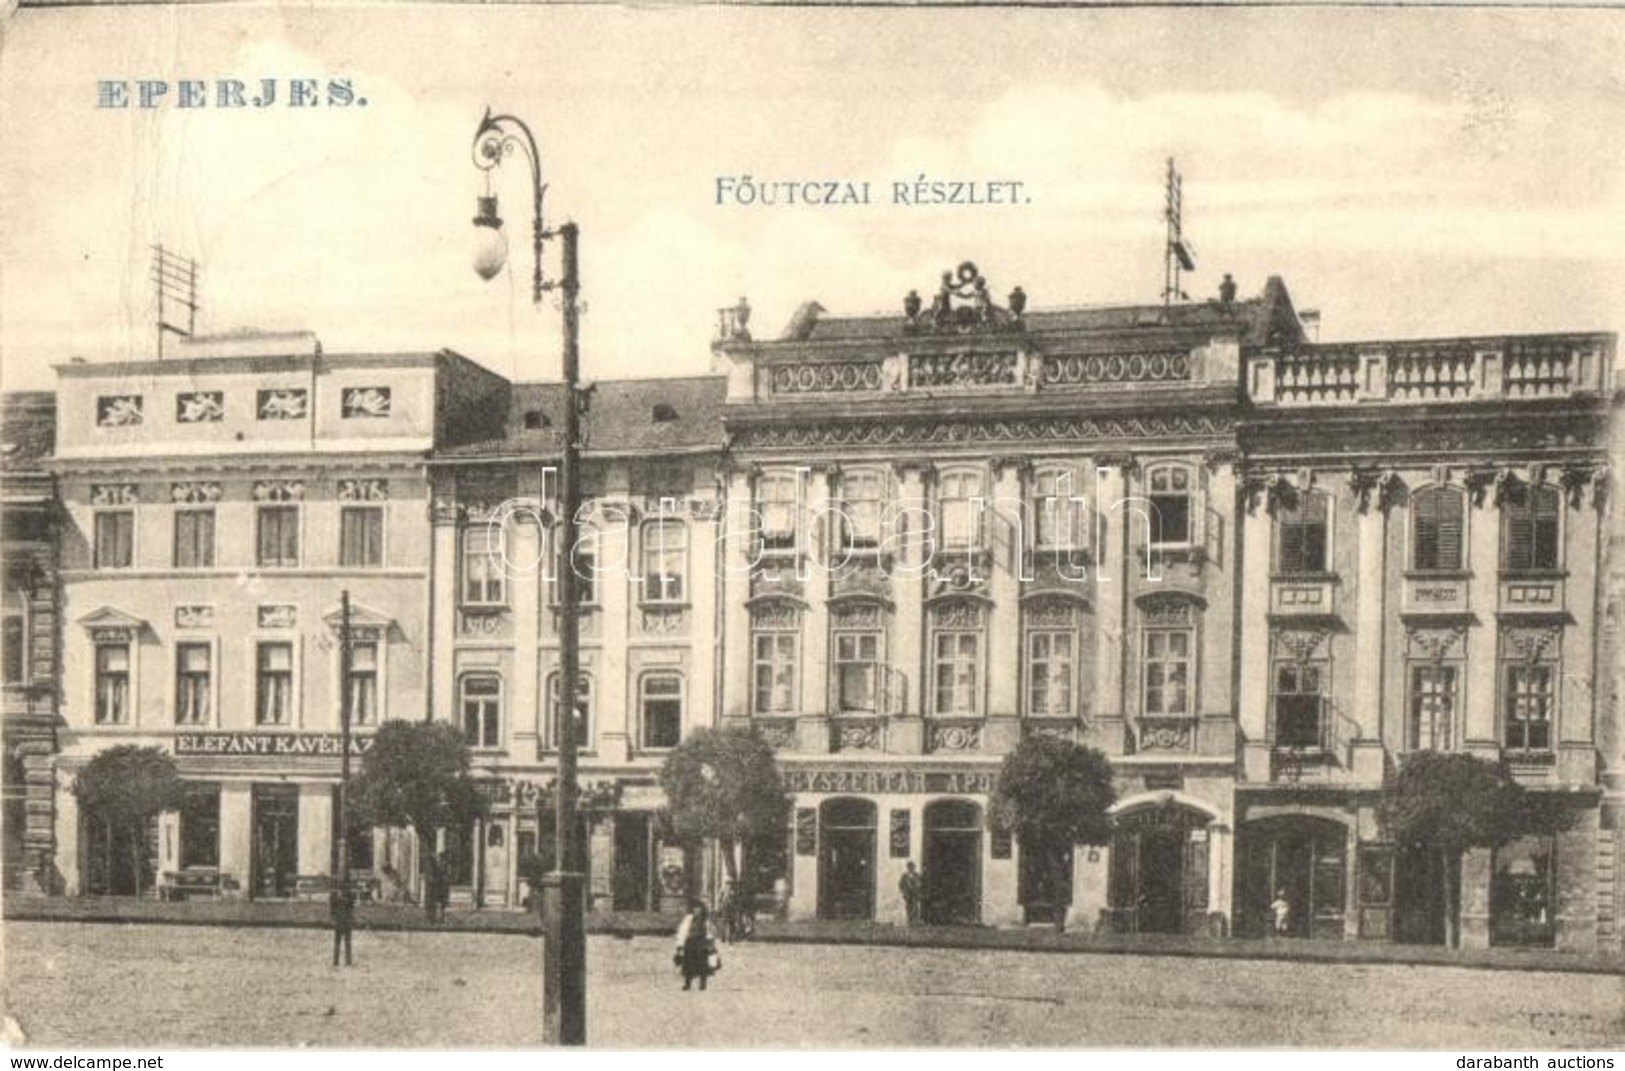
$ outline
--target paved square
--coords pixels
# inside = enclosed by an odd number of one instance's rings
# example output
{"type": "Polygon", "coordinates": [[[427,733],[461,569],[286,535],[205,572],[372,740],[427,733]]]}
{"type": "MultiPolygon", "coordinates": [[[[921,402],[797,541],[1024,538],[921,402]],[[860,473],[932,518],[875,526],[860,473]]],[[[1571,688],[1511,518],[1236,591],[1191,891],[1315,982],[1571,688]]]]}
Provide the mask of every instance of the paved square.
{"type": "MultiPolygon", "coordinates": [[[[1119,1047],[1606,1048],[1625,1048],[1625,977],[1427,967],[1291,963],[1147,956],[754,944],[724,948],[724,968],[709,993],[682,992],[665,939],[590,939],[589,1040],[601,1047],[1119,1047]]],[[[345,972],[328,967],[329,936],[321,931],[10,922],[6,928],[6,1006],[34,1046],[275,1047],[526,1047],[540,1044],[540,941],[526,936],[421,932],[357,934],[358,967],[345,972]]]]}

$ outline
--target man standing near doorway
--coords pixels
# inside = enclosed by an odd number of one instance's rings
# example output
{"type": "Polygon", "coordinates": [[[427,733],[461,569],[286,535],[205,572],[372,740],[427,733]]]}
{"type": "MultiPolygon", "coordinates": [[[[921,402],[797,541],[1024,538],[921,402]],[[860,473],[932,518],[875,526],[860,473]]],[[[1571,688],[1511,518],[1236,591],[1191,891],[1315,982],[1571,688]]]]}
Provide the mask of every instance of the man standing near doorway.
{"type": "Polygon", "coordinates": [[[923,883],[923,879],[914,862],[911,860],[906,863],[906,869],[899,882],[899,888],[905,904],[907,924],[913,926],[920,922],[920,914],[923,883]]]}

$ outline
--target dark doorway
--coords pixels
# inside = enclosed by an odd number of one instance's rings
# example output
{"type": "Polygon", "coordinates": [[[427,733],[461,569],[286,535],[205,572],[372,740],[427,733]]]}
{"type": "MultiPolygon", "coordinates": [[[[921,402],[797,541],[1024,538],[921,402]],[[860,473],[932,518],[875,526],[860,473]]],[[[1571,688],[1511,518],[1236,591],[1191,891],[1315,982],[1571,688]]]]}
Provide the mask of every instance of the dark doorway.
{"type": "Polygon", "coordinates": [[[617,911],[643,912],[651,910],[653,844],[650,817],[647,812],[621,812],[614,815],[614,843],[615,863],[612,907],[617,911]]]}
{"type": "Polygon", "coordinates": [[[968,801],[942,800],[927,805],[924,812],[923,893],[922,918],[926,923],[946,925],[974,925],[980,923],[980,903],[982,832],[981,807],[968,801]]]}
{"type": "Polygon", "coordinates": [[[1257,937],[1274,932],[1272,905],[1279,896],[1288,905],[1286,935],[1337,940],[1343,938],[1346,903],[1347,828],[1332,820],[1305,816],[1286,816],[1250,822],[1243,828],[1239,844],[1242,891],[1237,932],[1257,937]]]}
{"type": "Polygon", "coordinates": [[[1170,803],[1164,806],[1143,808],[1119,817],[1110,852],[1109,903],[1113,928],[1130,932],[1178,933],[1199,932],[1205,920],[1207,906],[1208,854],[1207,817],[1191,809],[1170,803]]]}
{"type": "Polygon", "coordinates": [[[1401,846],[1397,852],[1394,880],[1395,940],[1402,943],[1427,944],[1443,944],[1445,940],[1445,920],[1447,911],[1459,917],[1460,895],[1460,858],[1444,862],[1436,849],[1421,845],[1401,846]],[[1454,880],[1449,883],[1454,894],[1449,904],[1443,902],[1447,864],[1454,880]]]}
{"type": "Polygon", "coordinates": [[[1064,922],[1065,913],[1072,903],[1074,855],[1072,846],[1030,844],[1024,840],[1020,845],[1019,891],[1026,924],[1059,924],[1064,922]]]}
{"type": "Polygon", "coordinates": [[[298,862],[298,787],[286,785],[256,785],[252,787],[253,830],[252,887],[254,896],[264,898],[290,898],[295,890],[298,862]]]}
{"type": "Polygon", "coordinates": [[[858,799],[836,799],[826,801],[820,806],[818,914],[820,918],[870,920],[874,916],[877,825],[877,807],[872,801],[858,799]]]}

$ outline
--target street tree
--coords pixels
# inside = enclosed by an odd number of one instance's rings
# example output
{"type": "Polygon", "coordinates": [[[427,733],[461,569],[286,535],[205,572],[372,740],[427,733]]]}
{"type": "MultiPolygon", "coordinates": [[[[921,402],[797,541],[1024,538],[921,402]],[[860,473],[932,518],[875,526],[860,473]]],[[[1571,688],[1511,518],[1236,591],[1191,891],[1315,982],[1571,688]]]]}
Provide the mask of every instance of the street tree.
{"type": "MultiPolygon", "coordinates": [[[[447,722],[386,721],[374,735],[372,744],[362,756],[360,772],[351,781],[350,794],[357,820],[367,825],[406,827],[414,831],[420,845],[430,846],[438,828],[462,828],[484,811],[484,803],[470,774],[470,751],[459,730],[447,722]]],[[[424,866],[430,853],[426,848],[419,855],[424,866]]]]}
{"type": "Polygon", "coordinates": [[[146,829],[159,813],[181,807],[185,790],[172,757],[160,748],[120,745],[98,753],[81,770],[75,782],[74,790],[79,806],[85,814],[104,825],[111,845],[116,831],[124,830],[129,848],[135,895],[141,896],[146,829]]]}
{"type": "MultiPolygon", "coordinates": [[[[1111,821],[1108,811],[1117,799],[1110,762],[1100,750],[1051,737],[1029,736],[1004,758],[988,810],[991,828],[1016,835],[1024,852],[1032,851],[1042,860],[1047,887],[1058,890],[1067,887],[1065,868],[1073,846],[1107,844],[1111,837],[1111,821]]],[[[1056,927],[1064,925],[1065,905],[1056,905],[1056,927]]]]}
{"type": "Polygon", "coordinates": [[[756,732],[736,729],[701,729],[675,747],[663,765],[659,779],[667,799],[669,823],[680,841],[690,843],[713,841],[721,852],[729,879],[739,884],[738,848],[783,837],[788,826],[791,801],[783,787],[773,748],[756,732]]]}
{"type": "Polygon", "coordinates": [[[1495,848],[1523,835],[1555,832],[1566,824],[1566,810],[1524,790],[1511,776],[1505,766],[1464,753],[1423,750],[1408,754],[1386,786],[1378,814],[1384,827],[1395,844],[1435,854],[1439,867],[1438,891],[1447,947],[1459,946],[1457,879],[1462,855],[1469,847],[1495,848]]]}

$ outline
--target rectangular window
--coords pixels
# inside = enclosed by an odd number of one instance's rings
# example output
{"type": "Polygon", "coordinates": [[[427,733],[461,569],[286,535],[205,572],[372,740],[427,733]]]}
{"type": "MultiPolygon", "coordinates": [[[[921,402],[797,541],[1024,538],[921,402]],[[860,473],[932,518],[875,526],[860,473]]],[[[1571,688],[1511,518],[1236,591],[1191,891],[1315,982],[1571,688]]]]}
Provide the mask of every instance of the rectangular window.
{"type": "Polygon", "coordinates": [[[375,568],[383,565],[383,540],[384,512],[380,506],[344,507],[341,511],[341,531],[340,564],[347,567],[364,568],[375,568]]]}
{"type": "Polygon", "coordinates": [[[759,477],[756,489],[756,507],[760,522],[760,544],[763,549],[790,549],[796,546],[798,476],[786,474],[776,474],[759,477]]]}
{"type": "Polygon", "coordinates": [[[1274,679],[1275,747],[1290,749],[1311,749],[1324,747],[1323,726],[1323,686],[1325,679],[1324,666],[1313,663],[1282,662],[1277,664],[1274,679]]]}
{"type": "Polygon", "coordinates": [[[1028,636],[1028,703],[1027,712],[1029,716],[1068,716],[1073,715],[1074,635],[1071,631],[1031,631],[1028,636]]]}
{"type": "Polygon", "coordinates": [[[933,650],[934,658],[934,713],[941,715],[978,715],[980,711],[980,631],[936,631],[934,638],[933,650]]]}
{"type": "Polygon", "coordinates": [[[1034,482],[1033,514],[1034,548],[1040,550],[1066,550],[1083,546],[1079,536],[1082,531],[1083,512],[1072,484],[1072,473],[1065,470],[1047,470],[1037,473],[1034,482]]]}
{"type": "Polygon", "coordinates": [[[1164,466],[1151,469],[1147,477],[1150,541],[1153,546],[1187,546],[1193,541],[1193,482],[1190,470],[1181,466],[1164,466]]]}
{"type": "Polygon", "coordinates": [[[645,675],[641,683],[642,731],[642,748],[647,749],[668,749],[677,746],[681,739],[683,702],[681,677],[671,672],[645,675]]]}
{"type": "MultiPolygon", "coordinates": [[[[593,748],[593,712],[592,679],[585,674],[578,673],[574,715],[575,741],[578,747],[588,749],[593,748]]],[[[549,677],[548,686],[549,723],[548,734],[549,747],[556,750],[560,744],[560,729],[561,723],[559,697],[561,674],[555,673],[549,677]]]]}
{"type": "Polygon", "coordinates": [[[1555,487],[1542,486],[1533,488],[1523,488],[1502,504],[1503,533],[1502,556],[1502,570],[1510,572],[1560,569],[1560,538],[1561,495],[1555,487]]]}
{"type": "Polygon", "coordinates": [[[6,684],[20,684],[27,680],[26,616],[22,613],[6,613],[3,619],[3,640],[0,645],[0,676],[6,684]]]}
{"type": "Polygon", "coordinates": [[[378,664],[379,648],[377,642],[351,642],[350,667],[347,689],[349,695],[351,724],[357,726],[371,726],[379,723],[378,664]]]}
{"type": "Polygon", "coordinates": [[[261,725],[288,725],[292,723],[293,707],[293,650],[291,644],[282,642],[259,643],[257,650],[256,724],[261,725]]]}
{"type": "Polygon", "coordinates": [[[257,563],[264,567],[290,567],[299,565],[299,510],[298,506],[279,505],[259,507],[258,514],[257,563]]]}
{"type": "Polygon", "coordinates": [[[1278,509],[1276,515],[1277,543],[1276,571],[1283,574],[1321,574],[1328,570],[1328,520],[1330,496],[1316,492],[1300,492],[1292,506],[1278,509]]]}
{"type": "Polygon", "coordinates": [[[96,512],[94,522],[94,567],[100,569],[127,568],[133,564],[134,511],[121,510],[96,512]]]}
{"type": "Polygon", "coordinates": [[[862,632],[844,631],[835,634],[835,681],[838,711],[844,713],[871,714],[878,712],[879,656],[880,633],[869,631],[862,632]]]}
{"type": "Polygon", "coordinates": [[[211,719],[212,647],[206,643],[182,643],[176,647],[176,703],[175,718],[178,725],[208,725],[211,719]]]}
{"type": "Polygon", "coordinates": [[[686,527],[679,521],[662,520],[643,527],[644,601],[652,603],[681,603],[686,596],[685,581],[687,554],[686,527]]]}
{"type": "Polygon", "coordinates": [[[173,565],[178,568],[202,568],[213,567],[215,563],[215,513],[210,509],[178,510],[174,517],[174,542],[173,565]]]}
{"type": "Polygon", "coordinates": [[[877,547],[880,543],[882,520],[886,498],[886,485],[880,473],[855,472],[844,474],[841,479],[841,498],[843,539],[847,547],[864,549],[877,547]]]}
{"type": "Polygon", "coordinates": [[[1417,571],[1457,571],[1463,568],[1463,543],[1465,516],[1464,497],[1459,490],[1434,486],[1418,492],[1413,499],[1413,568],[1417,571]]]}
{"type": "Polygon", "coordinates": [[[942,476],[939,497],[939,520],[941,531],[940,547],[951,549],[969,549],[980,545],[981,527],[981,510],[984,503],[981,476],[975,473],[949,473],[942,476]]]}
{"type": "Polygon", "coordinates": [[[1192,713],[1191,696],[1193,634],[1189,629],[1152,629],[1144,633],[1143,710],[1147,716],[1187,716],[1192,713]]]}
{"type": "Polygon", "coordinates": [[[1506,666],[1504,699],[1505,721],[1505,745],[1509,750],[1530,751],[1546,751],[1551,749],[1551,718],[1554,707],[1555,681],[1554,667],[1549,665],[1514,664],[1506,666]]]}
{"type": "Polygon", "coordinates": [[[96,691],[95,720],[97,724],[126,724],[130,717],[130,644],[99,644],[95,647],[96,691]]]}
{"type": "Polygon", "coordinates": [[[502,691],[500,678],[491,674],[472,674],[461,678],[461,710],[463,734],[468,745],[473,748],[494,748],[500,746],[501,710],[502,691]]]}
{"type": "Polygon", "coordinates": [[[597,605],[597,537],[595,529],[579,528],[578,539],[572,557],[579,603],[584,606],[597,605]]]}
{"type": "Polygon", "coordinates": [[[461,565],[463,604],[478,606],[499,606],[505,603],[504,571],[503,567],[504,545],[502,530],[492,525],[483,525],[463,532],[461,565]]]}
{"type": "Polygon", "coordinates": [[[793,713],[798,707],[796,691],[796,634],[792,632],[758,632],[754,638],[754,663],[753,667],[754,695],[754,712],[762,714],[793,713]]]}
{"type": "Polygon", "coordinates": [[[218,784],[187,784],[180,812],[180,844],[179,863],[182,868],[216,868],[219,864],[220,828],[220,796],[218,784]]]}
{"type": "Polygon", "coordinates": [[[1409,703],[1410,719],[1407,745],[1412,749],[1452,750],[1455,746],[1456,714],[1458,707],[1458,666],[1432,663],[1411,665],[1409,681],[1409,703]]]}

